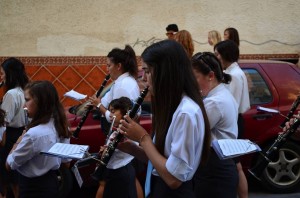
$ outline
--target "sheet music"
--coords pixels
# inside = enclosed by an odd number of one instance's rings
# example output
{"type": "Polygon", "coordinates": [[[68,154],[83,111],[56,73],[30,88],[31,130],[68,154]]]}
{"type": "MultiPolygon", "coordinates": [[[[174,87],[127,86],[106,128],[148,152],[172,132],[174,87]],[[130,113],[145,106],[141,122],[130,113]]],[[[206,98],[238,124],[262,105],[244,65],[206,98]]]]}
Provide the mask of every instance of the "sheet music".
{"type": "Polygon", "coordinates": [[[70,144],[60,143],[56,143],[47,151],[42,152],[42,154],[47,154],[52,155],[63,158],[78,159],[82,159],[87,151],[89,147],[88,145],[82,145],[70,144]]]}
{"type": "Polygon", "coordinates": [[[257,151],[257,146],[249,140],[241,139],[221,139],[223,140],[218,140],[218,143],[224,156],[228,156],[240,154],[245,153],[243,154],[249,153],[255,151],[257,151]]]}
{"type": "Polygon", "coordinates": [[[88,95],[84,95],[80,93],[73,90],[70,91],[65,93],[64,96],[69,97],[76,100],[81,100],[86,98],[87,96],[88,95]]]}
{"type": "Polygon", "coordinates": [[[272,113],[279,113],[279,111],[274,109],[264,107],[258,106],[257,105],[257,110],[260,111],[262,111],[272,113]]]}

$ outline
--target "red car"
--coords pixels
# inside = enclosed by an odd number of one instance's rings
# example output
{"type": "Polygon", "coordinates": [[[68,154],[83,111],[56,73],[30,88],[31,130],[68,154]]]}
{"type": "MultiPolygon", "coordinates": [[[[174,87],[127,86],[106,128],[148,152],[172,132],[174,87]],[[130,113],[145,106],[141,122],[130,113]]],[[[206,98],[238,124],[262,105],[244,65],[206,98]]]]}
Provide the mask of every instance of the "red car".
{"type": "MultiPolygon", "coordinates": [[[[279,126],[286,119],[279,114],[274,114],[258,111],[256,106],[261,106],[278,110],[283,115],[287,115],[293,103],[296,99],[299,93],[300,87],[300,69],[293,64],[285,62],[273,61],[243,60],[239,62],[248,79],[251,109],[244,113],[245,125],[244,138],[257,143],[263,150],[268,148],[274,141],[282,130],[279,126]]],[[[289,192],[293,191],[299,186],[300,180],[300,139],[293,135],[279,150],[279,154],[274,161],[270,163],[261,176],[262,184],[272,191],[277,192],[289,192]]],[[[104,144],[105,137],[100,128],[99,120],[93,118],[93,113],[90,113],[80,132],[78,140],[72,138],[71,143],[76,144],[85,144],[90,145],[90,152],[98,152],[100,146],[104,144]]],[[[140,123],[150,134],[151,130],[151,114],[148,100],[143,106],[144,110],[142,114],[140,123]]],[[[248,169],[254,166],[260,154],[256,153],[247,155],[242,158],[242,164],[246,173],[248,169]]],[[[71,125],[71,130],[74,131],[81,118],[67,111],[67,116],[71,125]]],[[[86,185],[91,181],[90,175],[94,170],[90,168],[86,169],[86,173],[83,167],[81,174],[86,185]]]]}
{"type": "MultiPolygon", "coordinates": [[[[300,93],[300,69],[293,64],[285,62],[273,61],[261,61],[254,60],[250,61],[240,61],[240,65],[248,78],[249,93],[250,97],[251,109],[244,113],[243,116],[245,120],[245,127],[244,138],[249,139],[254,142],[255,142],[264,150],[268,149],[273,142],[277,139],[278,135],[282,130],[280,126],[284,121],[292,106],[300,93]],[[274,114],[266,112],[257,111],[257,106],[261,106],[277,110],[281,113],[279,114],[274,114]]],[[[299,134],[295,134],[286,141],[272,161],[263,172],[261,179],[263,185],[268,189],[274,192],[291,192],[298,188],[300,183],[300,144],[299,134]]],[[[250,156],[244,156],[242,163],[245,171],[249,168],[254,166],[260,154],[255,154],[250,156]]],[[[296,109],[295,113],[298,113],[299,108],[296,109]]]]}

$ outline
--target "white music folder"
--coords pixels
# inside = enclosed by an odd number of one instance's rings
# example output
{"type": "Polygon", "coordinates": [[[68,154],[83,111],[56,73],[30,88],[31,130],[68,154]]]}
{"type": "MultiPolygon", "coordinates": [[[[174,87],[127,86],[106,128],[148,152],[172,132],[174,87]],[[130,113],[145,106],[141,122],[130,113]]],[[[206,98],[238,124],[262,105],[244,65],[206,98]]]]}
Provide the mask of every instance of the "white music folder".
{"type": "Polygon", "coordinates": [[[216,153],[221,160],[224,159],[234,158],[240,156],[251,153],[261,151],[260,147],[256,144],[247,139],[222,139],[220,140],[213,140],[212,142],[212,146],[214,149],[216,153]]]}
{"type": "Polygon", "coordinates": [[[73,90],[71,90],[67,92],[63,95],[66,97],[69,97],[73,99],[78,101],[86,98],[88,96],[83,94],[82,94],[73,90]]]}
{"type": "Polygon", "coordinates": [[[83,159],[87,154],[89,147],[88,145],[66,144],[68,143],[55,143],[54,146],[53,144],[49,150],[40,152],[42,154],[56,157],[68,159],[74,159],[78,160],[79,159],[83,159]]]}

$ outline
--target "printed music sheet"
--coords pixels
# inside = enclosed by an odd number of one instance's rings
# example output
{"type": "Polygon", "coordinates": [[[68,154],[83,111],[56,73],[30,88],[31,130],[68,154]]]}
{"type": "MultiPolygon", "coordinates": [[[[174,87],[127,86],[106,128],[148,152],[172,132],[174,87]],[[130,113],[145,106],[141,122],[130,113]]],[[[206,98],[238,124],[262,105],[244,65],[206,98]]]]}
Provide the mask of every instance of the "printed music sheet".
{"type": "Polygon", "coordinates": [[[44,151],[40,153],[43,154],[55,156],[60,158],[75,159],[80,159],[84,158],[90,146],[86,145],[69,144],[63,143],[55,143],[48,151],[44,151]]]}
{"type": "Polygon", "coordinates": [[[260,147],[256,144],[247,139],[223,139],[219,140],[213,140],[212,142],[212,146],[216,152],[220,159],[225,159],[232,158],[243,155],[255,152],[261,151],[260,147]]]}
{"type": "Polygon", "coordinates": [[[70,91],[65,93],[64,95],[65,97],[69,97],[73,99],[78,101],[86,98],[88,96],[83,94],[82,94],[73,90],[70,91]]]}

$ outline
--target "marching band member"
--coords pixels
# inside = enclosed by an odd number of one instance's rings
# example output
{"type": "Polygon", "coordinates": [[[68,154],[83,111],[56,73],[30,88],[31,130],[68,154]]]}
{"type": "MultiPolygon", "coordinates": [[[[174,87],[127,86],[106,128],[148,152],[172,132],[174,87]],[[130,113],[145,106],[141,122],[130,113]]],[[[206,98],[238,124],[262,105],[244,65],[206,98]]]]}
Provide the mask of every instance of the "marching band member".
{"type": "Polygon", "coordinates": [[[24,64],[19,60],[13,57],[7,59],[1,64],[0,71],[1,75],[1,79],[4,83],[5,94],[3,97],[3,101],[1,107],[6,113],[5,119],[6,125],[6,131],[5,133],[6,137],[4,146],[3,151],[0,158],[0,166],[1,176],[0,176],[4,186],[4,194],[6,194],[6,189],[10,186],[15,197],[18,197],[18,173],[15,171],[8,172],[5,168],[5,164],[7,156],[15,143],[19,137],[23,132],[25,124],[25,117],[24,113],[23,108],[25,102],[23,90],[29,80],[26,74],[24,64]]]}
{"type": "MultiPolygon", "coordinates": [[[[210,125],[212,140],[227,139],[236,139],[238,134],[237,120],[238,116],[238,106],[234,98],[230,92],[224,85],[227,84],[231,81],[231,75],[224,73],[220,63],[215,55],[209,52],[195,54],[192,58],[192,65],[194,73],[198,83],[201,88],[201,92],[204,97],[204,103],[210,125]]],[[[194,178],[195,184],[195,189],[196,197],[211,198],[216,198],[220,197],[225,198],[237,198],[238,175],[235,163],[232,159],[220,160],[212,148],[208,162],[205,166],[199,168],[194,178]]]]}
{"type": "MultiPolygon", "coordinates": [[[[107,122],[111,122],[113,115],[108,109],[109,104],[113,99],[117,99],[121,97],[127,97],[133,101],[139,97],[140,93],[138,84],[136,78],[138,73],[138,69],[136,57],[134,50],[127,44],[124,49],[115,48],[110,51],[107,56],[107,69],[111,79],[114,81],[111,88],[101,99],[94,96],[90,97],[89,99],[92,105],[96,106],[106,118],[107,122]]],[[[120,185],[118,190],[115,190],[115,187],[117,180],[107,180],[105,185],[104,198],[106,194],[112,197],[136,197],[136,191],[135,181],[133,176],[133,181],[127,182],[120,185]],[[132,196],[133,192],[135,195],[132,196]]],[[[122,168],[125,169],[131,166],[131,163],[134,158],[133,156],[123,152],[116,149],[107,167],[108,169],[115,170],[122,168]]]]}
{"type": "Polygon", "coordinates": [[[28,117],[33,118],[27,127],[27,129],[14,145],[7,159],[6,165],[7,169],[17,170],[19,173],[19,182],[20,196],[21,198],[30,197],[57,197],[59,188],[57,176],[55,172],[60,166],[62,162],[66,162],[57,157],[48,156],[39,154],[42,151],[49,150],[52,145],[58,142],[65,143],[69,143],[70,134],[68,128],[68,124],[63,106],[60,102],[56,89],[49,81],[36,81],[28,84],[25,88],[25,106],[28,110],[28,117]]]}
{"type": "Polygon", "coordinates": [[[149,158],[147,176],[145,188],[146,198],[149,194],[150,189],[151,196],[156,198],[165,197],[195,197],[193,190],[192,179],[200,163],[207,159],[210,145],[210,134],[208,121],[203,103],[196,80],[192,72],[190,61],[183,47],[175,41],[171,40],[165,40],[153,44],[145,49],[142,55],[142,65],[144,72],[144,77],[148,85],[151,95],[153,115],[152,119],[154,136],[153,141],[145,129],[131,119],[126,115],[121,122],[120,128],[125,136],[135,141],[139,141],[140,146],[129,144],[125,142],[120,145],[126,151],[145,161],[149,158]]]}

